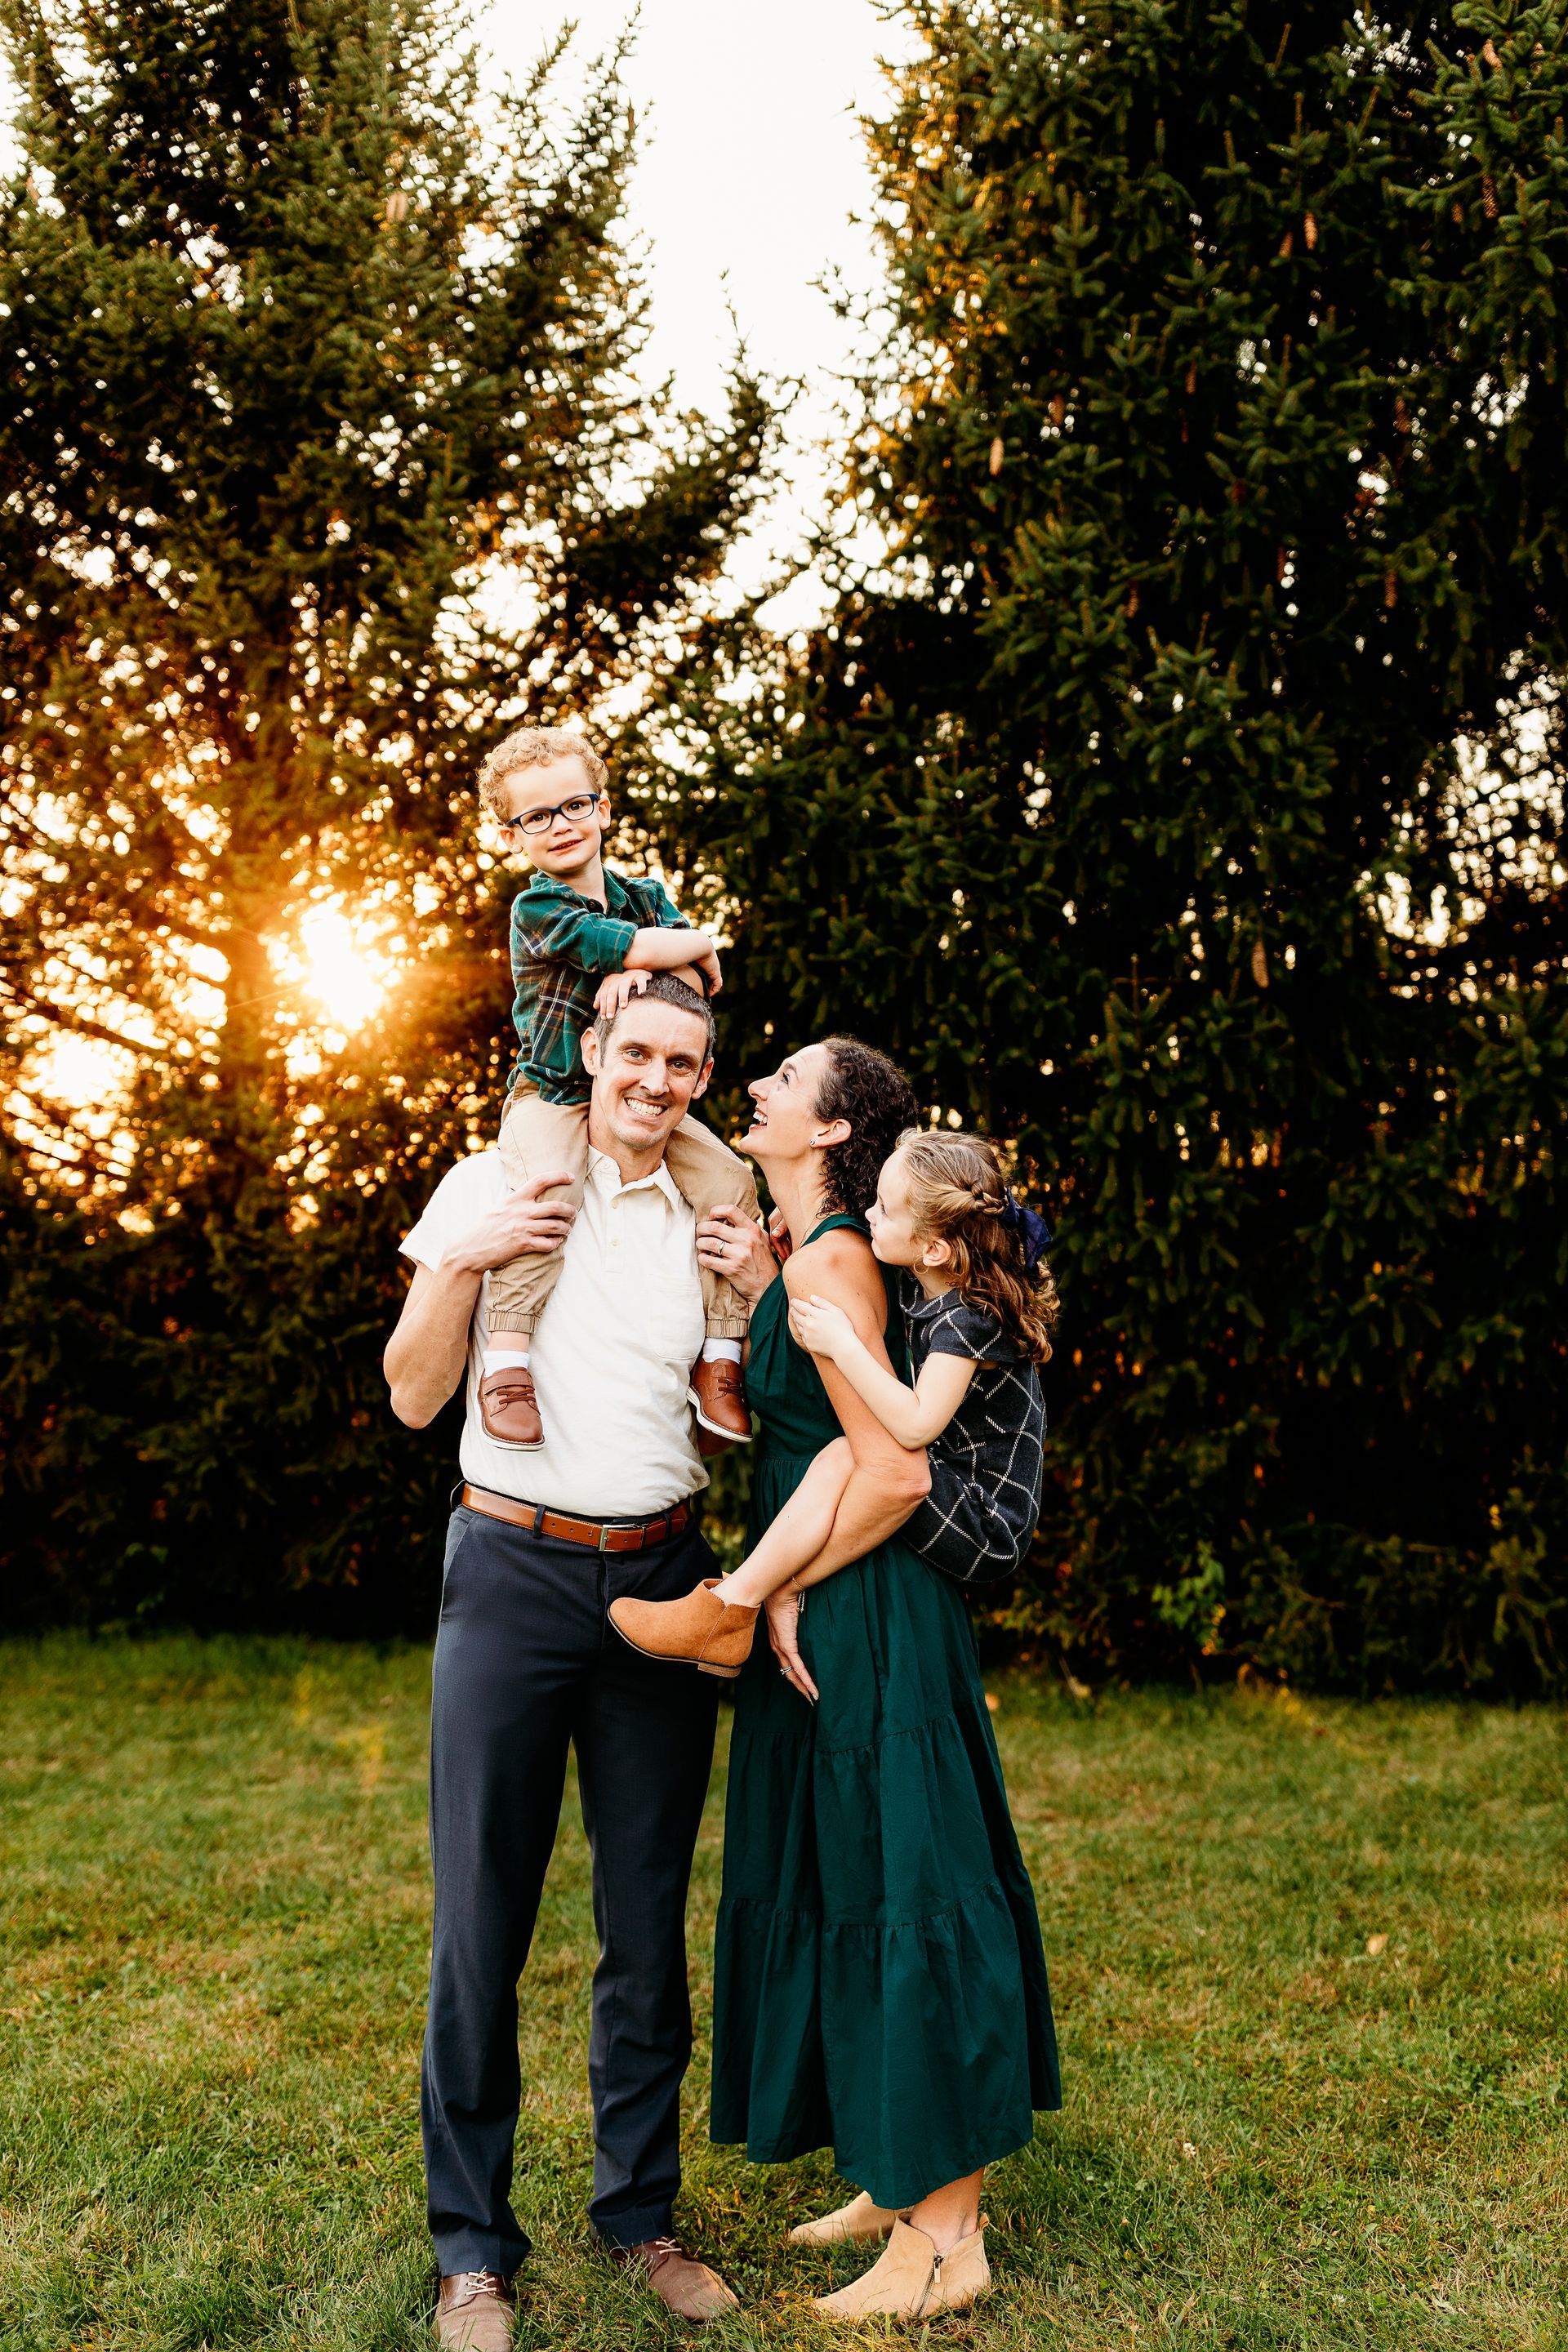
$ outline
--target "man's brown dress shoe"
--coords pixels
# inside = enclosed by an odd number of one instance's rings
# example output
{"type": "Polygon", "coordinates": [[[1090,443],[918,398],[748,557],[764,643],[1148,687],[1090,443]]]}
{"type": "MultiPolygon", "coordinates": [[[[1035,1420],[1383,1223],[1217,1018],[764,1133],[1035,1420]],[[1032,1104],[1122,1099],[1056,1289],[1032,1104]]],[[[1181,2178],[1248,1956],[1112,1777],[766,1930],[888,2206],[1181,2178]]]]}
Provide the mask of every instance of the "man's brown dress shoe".
{"type": "Polygon", "coordinates": [[[489,1373],[481,1380],[479,1393],[481,1418],[486,1433],[498,1444],[517,1450],[535,1450],[543,1444],[543,1433],[531,1373],[526,1366],[509,1366],[489,1373]]]}
{"type": "Polygon", "coordinates": [[[688,1392],[700,1424],[713,1433],[734,1442],[751,1443],[752,1433],[740,1364],[727,1359],[714,1360],[700,1359],[693,1369],[688,1392]]]}
{"type": "Polygon", "coordinates": [[[649,1657],[695,1665],[700,1672],[727,1679],[736,1679],[751,1653],[759,1612],[757,1607],[726,1603],[716,1597],[713,1588],[718,1580],[706,1580],[684,1598],[658,1603],[632,1597],[620,1597],[610,1603],[608,1614],[616,1631],[633,1647],[649,1657]]]}
{"type": "Polygon", "coordinates": [[[614,2260],[623,2267],[644,2266],[648,2285],[671,2312],[681,2318],[700,2324],[741,2308],[736,2295],[710,2268],[686,2253],[673,2237],[658,2237],[629,2248],[610,2249],[614,2260]]]}
{"type": "Polygon", "coordinates": [[[436,2339],[443,2352],[509,2352],[512,2344],[515,2305],[509,2284],[500,2275],[484,2270],[442,2276],[434,2326],[436,2339]]]}

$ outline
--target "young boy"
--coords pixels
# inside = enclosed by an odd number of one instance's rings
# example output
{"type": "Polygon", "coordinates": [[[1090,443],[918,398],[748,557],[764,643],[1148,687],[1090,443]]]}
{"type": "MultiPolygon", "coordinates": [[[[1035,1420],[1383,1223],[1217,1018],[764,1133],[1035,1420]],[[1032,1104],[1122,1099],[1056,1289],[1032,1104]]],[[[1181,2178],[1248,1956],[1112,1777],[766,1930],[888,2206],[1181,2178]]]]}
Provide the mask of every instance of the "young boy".
{"type": "MultiPolygon", "coordinates": [[[[502,1166],[514,1187],[556,1170],[568,1171],[565,1198],[580,1205],[588,1165],[587,1106],[592,1085],[579,1056],[580,1039],[598,1013],[616,1012],[656,971],[673,972],[710,997],[722,983],[712,940],[691,929],[656,880],[624,877],[604,866],[601,847],[610,822],[605,766],[583,738],[565,730],[521,728],[508,735],[483,761],[477,782],[481,802],[499,821],[503,846],[536,869],[510,910],[510,949],[519,1047],[499,1138],[502,1166]]],[[[541,1407],[528,1367],[531,1333],[561,1273],[561,1254],[521,1255],[490,1274],[480,1406],[486,1432],[500,1444],[527,1451],[543,1444],[541,1407]]],[[[701,1425],[726,1439],[750,1442],[751,1429],[741,1379],[741,1355],[751,1307],[725,1278],[702,1270],[708,1337],[692,1376],[690,1397],[701,1425]]],[[[699,1220],[721,1202],[757,1214],[756,1189],[745,1164],[689,1115],[668,1141],[665,1165],[699,1220]]]]}

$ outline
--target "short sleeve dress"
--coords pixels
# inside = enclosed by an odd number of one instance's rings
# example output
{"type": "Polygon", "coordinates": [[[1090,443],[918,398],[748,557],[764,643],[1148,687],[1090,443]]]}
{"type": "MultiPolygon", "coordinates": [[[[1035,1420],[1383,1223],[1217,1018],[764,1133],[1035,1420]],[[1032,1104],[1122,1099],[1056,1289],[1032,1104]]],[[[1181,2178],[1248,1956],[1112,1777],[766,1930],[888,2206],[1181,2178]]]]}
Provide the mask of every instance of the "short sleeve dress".
{"type": "MultiPolygon", "coordinates": [[[[1057,2050],[1037,1908],[1011,1818],[969,1622],[958,1589],[897,1537],[806,1593],[801,1621],[801,1650],[822,1696],[813,1707],[785,1684],[763,1639],[738,1681],[729,1777],[723,1888],[717,1933],[710,2133],[760,2161],[779,2161],[830,2146],[839,2172],[895,2210],[1027,2144],[1037,2111],[1061,2105],[1057,2050]]],[[[812,1359],[789,1335],[785,1285],[774,1282],[753,1313],[747,1393],[763,1423],[753,1484],[752,1539],[782,1508],[819,1449],[842,1433],[812,1359]]],[[[896,1367],[904,1361],[901,1318],[890,1296],[887,1343],[896,1367]]],[[[816,1234],[861,1222],[840,1214],[817,1225],[816,1234]]]]}
{"type": "Polygon", "coordinates": [[[931,1489],[900,1533],[923,1559],[961,1581],[979,1583],[1011,1575],[1026,1555],[1037,1525],[1042,1481],[1046,1411],[1038,1370],[1018,1350],[989,1310],[966,1304],[953,1290],[928,1299],[913,1278],[904,1276],[900,1286],[911,1379],[916,1381],[931,1354],[946,1354],[973,1361],[977,1368],[967,1391],[945,1430],[928,1448],[931,1489]]]}

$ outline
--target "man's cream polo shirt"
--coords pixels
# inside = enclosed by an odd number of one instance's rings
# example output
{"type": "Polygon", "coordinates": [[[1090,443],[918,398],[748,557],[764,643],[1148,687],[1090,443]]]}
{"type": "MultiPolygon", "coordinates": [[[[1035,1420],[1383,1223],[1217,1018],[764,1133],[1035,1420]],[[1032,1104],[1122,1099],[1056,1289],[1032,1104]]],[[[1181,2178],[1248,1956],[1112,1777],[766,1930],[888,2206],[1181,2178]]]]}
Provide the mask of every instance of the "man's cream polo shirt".
{"type": "MultiPolygon", "coordinates": [[[[651,1177],[623,1185],[615,1160],[591,1149],[585,1197],[563,1253],[562,1274],[533,1335],[530,1358],[546,1439],[542,1449],[522,1453],[498,1446],[484,1433],[478,1402],[489,1278],[484,1278],[469,1336],[465,1421],[459,1457],[464,1478],[494,1492],[595,1517],[647,1517],[700,1490],[708,1481],[697,1447],[686,1389],[706,1333],[692,1212],[661,1164],[651,1177]]],[[[418,1263],[437,1267],[447,1251],[506,1198],[508,1186],[498,1152],[491,1150],[461,1160],[444,1177],[402,1251],[418,1263]]]]}

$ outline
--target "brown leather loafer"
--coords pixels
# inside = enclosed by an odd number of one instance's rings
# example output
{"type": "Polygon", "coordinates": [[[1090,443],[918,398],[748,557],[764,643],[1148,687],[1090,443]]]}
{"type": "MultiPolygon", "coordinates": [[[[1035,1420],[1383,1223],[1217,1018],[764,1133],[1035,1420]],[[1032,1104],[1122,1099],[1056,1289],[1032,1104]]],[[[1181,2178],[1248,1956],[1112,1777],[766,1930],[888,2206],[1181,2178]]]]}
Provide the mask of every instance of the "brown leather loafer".
{"type": "Polygon", "coordinates": [[[444,2352],[510,2352],[516,2305],[508,2283],[495,2273],[479,2271],[442,2276],[434,2325],[435,2338],[444,2352]]]}
{"type": "Polygon", "coordinates": [[[725,1603],[714,1597],[714,1580],[707,1580],[683,1599],[658,1603],[624,1596],[611,1602],[608,1614],[616,1629],[629,1644],[646,1655],[667,1662],[694,1664],[700,1672],[729,1679],[737,1677],[751,1652],[759,1612],[757,1608],[725,1603]]]}
{"type": "Polygon", "coordinates": [[[629,2248],[610,2249],[614,2260],[622,2267],[640,2266],[646,2269],[647,2285],[674,2315],[699,2325],[741,2307],[737,2297],[714,2271],[686,2252],[673,2237],[659,2237],[629,2248]]]}
{"type": "Polygon", "coordinates": [[[740,1364],[729,1360],[710,1360],[703,1359],[693,1369],[688,1392],[700,1424],[713,1433],[733,1442],[751,1443],[752,1434],[740,1364]]]}
{"type": "Polygon", "coordinates": [[[485,1433],[497,1444],[517,1450],[535,1450],[543,1444],[543,1431],[531,1374],[526,1366],[510,1366],[483,1377],[479,1391],[480,1413],[485,1433]]]}

